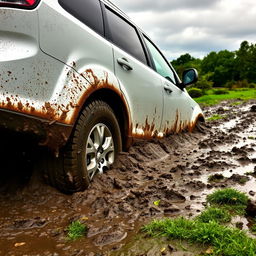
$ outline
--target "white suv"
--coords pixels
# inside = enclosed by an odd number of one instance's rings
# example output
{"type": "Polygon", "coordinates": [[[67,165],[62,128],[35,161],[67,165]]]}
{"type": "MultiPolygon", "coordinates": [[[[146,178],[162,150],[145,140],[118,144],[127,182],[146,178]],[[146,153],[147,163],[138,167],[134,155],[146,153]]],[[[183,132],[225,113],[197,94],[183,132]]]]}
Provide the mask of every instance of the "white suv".
{"type": "Polygon", "coordinates": [[[46,146],[56,154],[50,161],[47,168],[48,178],[52,185],[65,192],[72,192],[85,189],[96,173],[101,173],[112,166],[119,151],[128,149],[134,138],[158,138],[185,130],[191,131],[198,121],[205,120],[200,107],[191,98],[184,87],[197,81],[197,72],[193,68],[184,72],[181,82],[175,71],[149,37],[134,24],[128,17],[109,1],[101,0],[0,0],[0,126],[17,132],[34,134],[39,139],[39,143],[46,146]]]}

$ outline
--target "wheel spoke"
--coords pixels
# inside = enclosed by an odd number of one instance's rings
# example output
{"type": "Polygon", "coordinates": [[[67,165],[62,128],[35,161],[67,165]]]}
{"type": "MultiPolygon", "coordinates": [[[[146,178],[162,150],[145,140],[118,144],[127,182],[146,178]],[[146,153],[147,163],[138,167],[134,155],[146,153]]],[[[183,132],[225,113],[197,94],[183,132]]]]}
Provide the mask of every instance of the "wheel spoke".
{"type": "Polygon", "coordinates": [[[96,126],[95,128],[92,132],[92,134],[94,145],[96,149],[97,151],[100,146],[100,135],[96,126]]]}
{"type": "Polygon", "coordinates": [[[96,173],[97,173],[98,169],[97,165],[95,165],[95,167],[89,170],[88,171],[90,180],[92,180],[96,173]]]}
{"type": "Polygon", "coordinates": [[[95,153],[96,155],[97,150],[91,138],[88,139],[86,154],[87,153],[88,154],[95,153]]]}
{"type": "Polygon", "coordinates": [[[99,145],[102,146],[104,142],[105,129],[105,125],[101,125],[103,126],[97,126],[97,130],[99,138],[99,145]]]}
{"type": "Polygon", "coordinates": [[[114,150],[114,145],[112,137],[106,137],[104,145],[102,147],[104,151],[104,152],[106,156],[109,152],[113,152],[114,150]]]}

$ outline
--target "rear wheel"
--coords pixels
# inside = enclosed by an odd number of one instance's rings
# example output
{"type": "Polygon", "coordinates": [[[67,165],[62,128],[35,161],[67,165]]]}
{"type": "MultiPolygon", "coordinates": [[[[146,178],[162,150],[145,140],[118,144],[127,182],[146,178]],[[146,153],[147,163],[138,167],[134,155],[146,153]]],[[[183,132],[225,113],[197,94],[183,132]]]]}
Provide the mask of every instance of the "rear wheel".
{"type": "Polygon", "coordinates": [[[121,150],[122,145],[120,129],[114,113],[110,106],[103,101],[97,100],[87,105],[81,114],[75,128],[74,132],[65,148],[60,153],[60,157],[54,159],[54,156],[48,163],[48,179],[52,185],[56,187],[63,192],[70,193],[83,190],[88,187],[89,183],[98,173],[102,174],[105,170],[109,169],[114,162],[118,154],[121,150]]]}

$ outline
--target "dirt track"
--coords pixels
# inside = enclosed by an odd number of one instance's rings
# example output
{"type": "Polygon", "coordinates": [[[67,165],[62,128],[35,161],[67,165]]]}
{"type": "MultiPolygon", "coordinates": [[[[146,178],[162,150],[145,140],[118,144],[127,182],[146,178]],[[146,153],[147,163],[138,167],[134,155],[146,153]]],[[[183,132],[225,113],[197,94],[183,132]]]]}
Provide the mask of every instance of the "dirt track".
{"type": "MultiPolygon", "coordinates": [[[[1,167],[0,208],[0,255],[26,255],[65,256],[86,255],[91,256],[110,255],[114,252],[123,256],[121,246],[131,241],[141,226],[153,218],[170,217],[183,215],[188,217],[195,216],[204,208],[206,195],[213,191],[217,187],[234,187],[247,193],[251,199],[256,200],[256,107],[252,107],[256,101],[252,101],[241,105],[233,106],[227,103],[214,107],[204,109],[207,118],[216,113],[223,115],[224,119],[207,123],[202,132],[197,131],[191,134],[184,133],[179,135],[174,135],[159,141],[138,142],[131,148],[129,153],[123,153],[114,169],[101,176],[97,177],[88,190],[70,196],[62,194],[43,183],[40,173],[40,157],[39,152],[32,152],[28,149],[24,151],[25,141],[21,146],[22,150],[15,150],[15,156],[9,157],[12,144],[2,145],[3,169],[1,167]],[[89,231],[87,237],[74,242],[67,241],[65,229],[71,221],[80,219],[89,225],[89,231]],[[208,176],[221,173],[226,177],[218,182],[208,183],[208,176]],[[160,200],[160,205],[153,205],[156,200],[160,200]],[[255,173],[248,176],[248,172],[255,173]]],[[[243,224],[243,228],[247,229],[249,219],[239,219],[243,224]]]]}

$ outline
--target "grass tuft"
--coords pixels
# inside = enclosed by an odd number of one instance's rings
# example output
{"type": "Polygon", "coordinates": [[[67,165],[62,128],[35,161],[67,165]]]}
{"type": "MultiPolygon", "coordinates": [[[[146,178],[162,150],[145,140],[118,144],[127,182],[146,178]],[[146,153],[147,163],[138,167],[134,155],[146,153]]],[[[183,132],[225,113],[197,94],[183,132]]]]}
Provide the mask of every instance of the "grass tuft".
{"type": "Polygon", "coordinates": [[[196,220],[188,220],[184,218],[178,218],[171,220],[173,219],[156,220],[147,225],[142,228],[142,231],[146,232],[149,236],[162,236],[166,237],[170,239],[177,239],[186,240],[190,242],[202,244],[212,246],[211,255],[234,256],[255,256],[256,248],[256,240],[251,238],[247,236],[245,232],[238,229],[226,227],[221,225],[214,221],[210,221],[209,223],[204,223],[200,221],[196,220]]]}
{"type": "Polygon", "coordinates": [[[227,188],[227,189],[218,190],[211,194],[207,196],[207,201],[211,206],[220,207],[221,207],[229,211],[234,214],[243,215],[245,212],[249,198],[248,197],[245,193],[243,193],[231,188],[227,188]]]}
{"type": "Polygon", "coordinates": [[[219,120],[225,118],[225,116],[217,114],[216,114],[212,116],[208,118],[207,117],[207,121],[212,121],[219,120]]]}
{"type": "Polygon", "coordinates": [[[202,212],[197,218],[197,220],[204,223],[208,223],[212,221],[214,221],[218,223],[226,223],[230,222],[232,218],[230,214],[227,210],[220,208],[209,207],[209,208],[202,212]]]}
{"type": "Polygon", "coordinates": [[[75,240],[82,237],[87,234],[88,229],[87,225],[83,224],[79,221],[75,221],[73,222],[68,226],[67,231],[68,229],[68,233],[67,235],[68,239],[73,240],[75,240]]]}
{"type": "Polygon", "coordinates": [[[225,188],[227,189],[218,190],[211,194],[207,196],[207,202],[209,202],[211,204],[217,204],[221,205],[225,204],[230,205],[243,205],[247,206],[248,200],[249,200],[248,196],[244,193],[243,193],[231,188],[225,188]]]}

